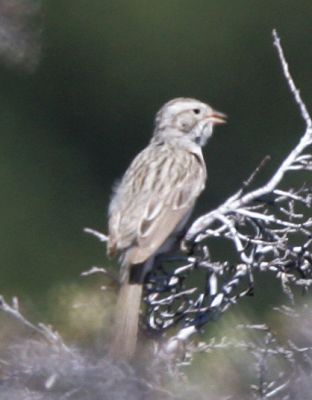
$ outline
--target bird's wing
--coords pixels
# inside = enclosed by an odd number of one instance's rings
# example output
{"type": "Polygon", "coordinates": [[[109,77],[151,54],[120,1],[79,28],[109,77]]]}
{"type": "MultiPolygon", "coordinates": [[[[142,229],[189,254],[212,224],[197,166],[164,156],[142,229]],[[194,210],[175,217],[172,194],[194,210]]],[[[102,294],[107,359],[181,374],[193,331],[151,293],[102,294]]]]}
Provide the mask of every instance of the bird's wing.
{"type": "Polygon", "coordinates": [[[189,152],[185,157],[185,163],[181,163],[172,173],[168,173],[166,184],[159,187],[151,192],[145,207],[142,212],[137,225],[136,240],[134,246],[130,248],[127,257],[127,261],[131,264],[137,264],[143,262],[156,252],[186,216],[193,207],[196,199],[205,186],[206,173],[202,158],[197,155],[189,152]]]}
{"type": "Polygon", "coordinates": [[[206,178],[206,170],[200,149],[196,151],[179,150],[166,145],[160,148],[156,148],[150,145],[137,155],[125,174],[112,199],[109,210],[109,238],[107,246],[108,254],[113,256],[117,252],[122,252],[126,259],[126,264],[134,264],[143,262],[158,250],[192,208],[196,199],[204,187],[206,178]]]}

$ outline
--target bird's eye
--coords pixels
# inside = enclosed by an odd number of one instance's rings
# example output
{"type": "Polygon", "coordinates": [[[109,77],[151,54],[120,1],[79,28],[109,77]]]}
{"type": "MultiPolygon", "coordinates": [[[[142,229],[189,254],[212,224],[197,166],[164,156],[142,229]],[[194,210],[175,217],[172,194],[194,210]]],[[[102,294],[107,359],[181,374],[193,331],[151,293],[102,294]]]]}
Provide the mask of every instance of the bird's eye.
{"type": "Polygon", "coordinates": [[[200,109],[199,108],[195,108],[194,110],[193,108],[193,112],[196,114],[199,114],[200,113],[200,109]]]}

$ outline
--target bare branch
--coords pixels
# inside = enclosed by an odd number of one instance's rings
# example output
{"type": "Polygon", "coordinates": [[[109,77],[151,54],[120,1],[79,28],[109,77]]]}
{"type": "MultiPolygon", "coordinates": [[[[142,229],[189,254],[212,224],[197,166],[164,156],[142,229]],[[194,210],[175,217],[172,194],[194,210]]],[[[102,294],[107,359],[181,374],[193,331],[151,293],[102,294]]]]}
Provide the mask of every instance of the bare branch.
{"type": "Polygon", "coordinates": [[[4,312],[12,317],[41,336],[50,343],[55,344],[64,350],[69,352],[70,350],[65,344],[59,334],[55,331],[53,331],[51,327],[44,324],[40,323],[36,325],[29,321],[21,314],[19,310],[19,306],[17,297],[12,298],[12,305],[10,305],[5,301],[3,296],[0,294],[0,310],[4,312]]]}
{"type": "Polygon", "coordinates": [[[288,64],[286,60],[279,36],[274,28],[273,33],[273,43],[277,50],[278,54],[283,70],[283,72],[289,86],[290,90],[293,94],[295,100],[299,106],[302,117],[306,124],[307,130],[312,129],[312,122],[311,117],[306,107],[306,106],[301,97],[300,92],[297,88],[292,77],[290,73],[288,64]]]}
{"type": "MultiPolygon", "coordinates": [[[[302,171],[311,171],[312,163],[312,131],[311,118],[290,73],[277,33],[273,31],[274,42],[285,78],[305,123],[305,130],[297,145],[293,148],[269,180],[262,186],[246,193],[246,189],[267,160],[267,157],[244,183],[241,188],[217,208],[197,219],[189,229],[182,244],[182,248],[194,251],[193,258],[188,258],[186,264],[175,268],[174,272],[162,264],[162,271],[152,271],[147,280],[145,299],[147,306],[147,326],[152,330],[160,332],[179,324],[179,328],[175,336],[164,343],[161,351],[169,358],[194,334],[210,321],[215,319],[241,298],[253,294],[253,271],[258,270],[262,272],[269,271],[274,273],[291,304],[294,303],[293,285],[308,290],[312,281],[312,218],[308,217],[307,209],[312,203],[312,188],[303,185],[298,189],[281,187],[281,183],[287,173],[293,170],[302,171]],[[212,262],[203,241],[212,238],[224,239],[231,242],[236,250],[232,260],[212,262]],[[203,288],[194,287],[188,283],[196,275],[202,274],[205,284],[203,288]]],[[[271,397],[283,389],[283,384],[266,394],[271,397]]]]}
{"type": "Polygon", "coordinates": [[[84,232],[94,236],[100,241],[102,242],[106,242],[108,239],[107,235],[103,234],[103,233],[93,229],[89,228],[84,228],[84,232]]]}
{"type": "Polygon", "coordinates": [[[306,129],[297,146],[291,151],[271,178],[265,185],[244,195],[241,195],[242,191],[241,189],[222,204],[221,206],[196,220],[189,229],[185,237],[186,242],[198,241],[197,237],[206,231],[209,227],[213,225],[220,215],[224,215],[236,213],[238,209],[249,206],[254,202],[271,193],[276,189],[284,177],[286,172],[294,169],[305,170],[310,170],[309,165],[305,165],[302,160],[310,160],[311,154],[302,154],[312,143],[312,127],[311,118],[296,86],[289,72],[289,68],[284,56],[279,37],[277,35],[276,31],[273,30],[274,44],[277,49],[279,58],[283,69],[284,75],[287,81],[291,91],[295,98],[306,125],[306,129]]]}

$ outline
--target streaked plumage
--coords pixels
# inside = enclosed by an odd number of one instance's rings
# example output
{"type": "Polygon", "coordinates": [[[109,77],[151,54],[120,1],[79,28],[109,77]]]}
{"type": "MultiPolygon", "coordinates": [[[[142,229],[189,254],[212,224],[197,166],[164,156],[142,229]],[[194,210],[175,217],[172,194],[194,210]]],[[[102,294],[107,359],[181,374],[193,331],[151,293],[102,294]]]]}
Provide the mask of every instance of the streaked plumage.
{"type": "Polygon", "coordinates": [[[176,241],[177,236],[185,224],[197,198],[204,188],[206,180],[206,169],[201,149],[211,135],[214,124],[223,123],[225,116],[215,111],[207,105],[194,99],[178,98],[165,104],[156,115],[154,132],[150,144],[135,157],[115,191],[109,207],[109,230],[108,255],[120,254],[121,263],[121,288],[117,306],[116,323],[111,351],[112,357],[131,358],[135,350],[139,310],[143,283],[146,272],[152,267],[154,258],[157,254],[168,251],[176,241]],[[142,266],[139,274],[132,274],[142,266]]]}
{"type": "Polygon", "coordinates": [[[170,234],[178,223],[193,205],[195,200],[204,187],[206,176],[205,166],[201,156],[185,150],[176,148],[170,143],[161,143],[153,142],[137,156],[129,168],[116,191],[115,196],[110,206],[109,237],[109,254],[118,251],[126,251],[125,258],[127,264],[135,264],[142,263],[156,251],[170,234]]]}

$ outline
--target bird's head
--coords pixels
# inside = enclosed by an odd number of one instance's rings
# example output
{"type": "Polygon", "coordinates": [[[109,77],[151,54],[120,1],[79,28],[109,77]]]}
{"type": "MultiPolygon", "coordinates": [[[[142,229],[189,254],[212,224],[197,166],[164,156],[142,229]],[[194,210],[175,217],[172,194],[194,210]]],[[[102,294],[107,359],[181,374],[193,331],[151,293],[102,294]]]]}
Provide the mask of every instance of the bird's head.
{"type": "Polygon", "coordinates": [[[159,111],[156,115],[155,124],[154,136],[165,140],[173,138],[176,139],[181,138],[183,142],[190,141],[200,146],[204,146],[212,134],[214,125],[226,123],[226,115],[215,110],[207,104],[192,98],[176,98],[166,103],[159,111]]]}

